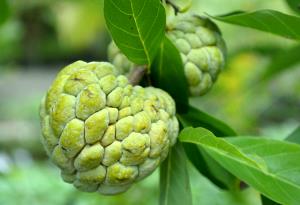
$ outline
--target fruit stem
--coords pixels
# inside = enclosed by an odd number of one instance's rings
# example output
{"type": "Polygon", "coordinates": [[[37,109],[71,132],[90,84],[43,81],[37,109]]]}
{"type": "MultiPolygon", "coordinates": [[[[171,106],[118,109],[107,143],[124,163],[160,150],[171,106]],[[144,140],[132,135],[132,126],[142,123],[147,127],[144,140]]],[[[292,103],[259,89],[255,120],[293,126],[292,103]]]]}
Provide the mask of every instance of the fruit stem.
{"type": "Polygon", "coordinates": [[[175,11],[175,15],[177,15],[180,11],[179,7],[169,0],[165,0],[166,2],[166,4],[168,4],[173,7],[174,11],[175,11]]]}
{"type": "Polygon", "coordinates": [[[144,64],[143,66],[138,66],[133,69],[130,74],[128,78],[130,83],[133,85],[138,85],[143,78],[147,70],[147,68],[144,64]]]}

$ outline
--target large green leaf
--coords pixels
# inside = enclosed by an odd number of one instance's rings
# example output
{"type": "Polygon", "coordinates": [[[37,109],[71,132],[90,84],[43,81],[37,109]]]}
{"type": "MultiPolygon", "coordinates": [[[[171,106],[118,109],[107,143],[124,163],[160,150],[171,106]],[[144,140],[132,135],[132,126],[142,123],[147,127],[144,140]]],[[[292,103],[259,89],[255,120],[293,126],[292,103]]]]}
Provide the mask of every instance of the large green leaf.
{"type": "Polygon", "coordinates": [[[282,13],[278,11],[270,10],[258,10],[260,11],[248,12],[236,12],[220,16],[214,16],[213,18],[224,22],[242,26],[256,29],[262,31],[268,32],[274,34],[284,37],[292,39],[300,40],[300,17],[290,15],[282,13]]]}
{"type": "Polygon", "coordinates": [[[267,80],[274,76],[275,76],[280,73],[291,68],[293,68],[294,65],[300,64],[300,60],[299,56],[300,50],[300,46],[295,46],[295,47],[285,50],[283,50],[279,52],[271,59],[271,63],[270,64],[262,75],[262,80],[267,80]]]}
{"type": "Polygon", "coordinates": [[[224,190],[220,189],[210,182],[206,177],[202,175],[193,167],[189,165],[188,170],[191,184],[193,200],[193,205],[262,205],[261,200],[260,193],[254,189],[249,187],[245,189],[241,190],[224,190]]]}
{"type": "Polygon", "coordinates": [[[234,188],[234,185],[237,185],[238,180],[218,164],[215,161],[215,160],[210,157],[205,155],[207,153],[203,153],[198,149],[197,145],[185,143],[184,146],[185,152],[190,161],[198,171],[200,173],[206,177],[214,184],[220,188],[223,189],[230,189],[234,188]]]}
{"type": "Polygon", "coordinates": [[[300,126],[296,128],[285,140],[288,141],[300,144],[300,126]]]}
{"type": "Polygon", "coordinates": [[[265,205],[281,205],[279,204],[276,202],[275,202],[268,198],[262,195],[262,204],[265,205]]]}
{"type": "Polygon", "coordinates": [[[177,111],[180,113],[185,113],[188,107],[188,88],[186,79],[184,73],[182,60],[179,53],[177,49],[169,39],[166,36],[160,47],[158,54],[155,59],[151,67],[151,79],[155,87],[159,87],[166,91],[175,99],[176,103],[177,111]]]}
{"type": "Polygon", "coordinates": [[[298,0],[286,0],[289,6],[296,12],[300,13],[300,1],[298,0]]]}
{"type": "Polygon", "coordinates": [[[0,26],[6,21],[10,14],[10,8],[7,0],[0,0],[0,26]]]}
{"type": "MultiPolygon", "coordinates": [[[[238,184],[238,180],[226,170],[218,164],[209,156],[205,155],[205,153],[200,151],[196,145],[192,144],[184,144],[185,151],[189,159],[198,171],[205,176],[212,182],[216,185],[221,188],[235,188],[238,184]]],[[[191,106],[189,106],[188,112],[177,116],[183,127],[193,126],[194,127],[204,127],[212,131],[216,135],[220,137],[231,136],[236,135],[235,131],[223,122],[191,106]]]]}
{"type": "Polygon", "coordinates": [[[229,136],[235,136],[236,132],[230,127],[225,123],[217,119],[198,109],[191,106],[189,106],[189,109],[187,113],[185,113],[178,115],[178,117],[181,122],[185,127],[189,126],[198,127],[203,127],[213,132],[216,136],[220,137],[229,136]]]}
{"type": "Polygon", "coordinates": [[[258,190],[271,199],[282,204],[294,205],[298,205],[300,200],[300,146],[298,145],[281,141],[257,137],[244,137],[222,138],[217,138],[209,131],[203,128],[185,128],[181,133],[179,137],[180,141],[199,145],[201,149],[205,150],[209,155],[225,168],[233,174],[258,190]]]}
{"type": "Polygon", "coordinates": [[[181,143],[177,143],[174,147],[172,147],[168,156],[166,160],[162,164],[160,168],[160,205],[192,205],[192,198],[190,185],[185,154],[181,143]]]}
{"type": "Polygon", "coordinates": [[[159,0],[146,0],[142,1],[138,0],[104,0],[104,14],[107,26],[115,43],[126,56],[132,61],[137,64],[144,65],[144,64],[151,65],[152,61],[156,55],[160,44],[164,37],[166,20],[165,11],[159,0]]]}

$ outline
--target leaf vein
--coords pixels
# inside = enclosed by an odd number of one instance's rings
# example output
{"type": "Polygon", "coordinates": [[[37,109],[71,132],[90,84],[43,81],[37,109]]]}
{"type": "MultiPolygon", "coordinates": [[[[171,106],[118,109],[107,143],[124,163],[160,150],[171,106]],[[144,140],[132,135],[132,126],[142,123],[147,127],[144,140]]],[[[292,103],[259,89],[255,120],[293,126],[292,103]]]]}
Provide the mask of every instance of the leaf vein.
{"type": "Polygon", "coordinates": [[[109,19],[106,20],[111,24],[109,25],[111,25],[117,29],[118,30],[122,31],[122,32],[135,37],[139,37],[137,36],[139,35],[129,32],[126,30],[116,25],[109,19]]]}
{"type": "Polygon", "coordinates": [[[129,16],[133,14],[127,13],[124,11],[119,7],[117,7],[119,6],[115,4],[114,0],[110,0],[110,1],[115,8],[116,8],[122,13],[126,15],[130,15],[129,16]]]}
{"type": "Polygon", "coordinates": [[[141,33],[140,29],[138,25],[137,19],[135,15],[133,7],[132,0],[130,0],[130,2],[131,8],[133,12],[133,18],[136,25],[137,30],[138,34],[139,37],[145,52],[148,63],[149,66],[151,62],[150,63],[150,59],[148,51],[146,48],[145,43],[141,35],[141,33]]]}

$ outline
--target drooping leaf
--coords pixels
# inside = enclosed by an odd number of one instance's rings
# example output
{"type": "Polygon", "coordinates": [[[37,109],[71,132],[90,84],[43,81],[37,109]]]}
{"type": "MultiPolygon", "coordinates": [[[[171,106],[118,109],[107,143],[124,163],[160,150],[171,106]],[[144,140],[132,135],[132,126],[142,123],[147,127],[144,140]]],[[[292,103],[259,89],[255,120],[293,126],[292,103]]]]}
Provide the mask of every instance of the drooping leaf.
{"type": "Polygon", "coordinates": [[[213,176],[214,176],[221,182],[226,186],[226,189],[239,191],[248,187],[247,185],[242,187],[241,184],[244,183],[240,181],[237,177],[233,175],[225,169],[214,159],[203,150],[199,149],[198,145],[197,147],[199,151],[200,150],[201,153],[204,158],[205,162],[206,161],[208,168],[213,176]]]}
{"type": "Polygon", "coordinates": [[[191,184],[193,200],[193,205],[262,205],[261,200],[260,193],[254,189],[250,187],[242,190],[224,190],[220,189],[213,184],[204,176],[197,172],[193,166],[189,166],[188,169],[191,184]]]}
{"type": "Polygon", "coordinates": [[[216,136],[220,137],[229,136],[233,136],[237,135],[235,131],[233,129],[223,122],[203,112],[198,109],[191,106],[189,106],[189,109],[187,113],[185,113],[178,115],[178,117],[182,124],[186,127],[190,126],[197,127],[203,127],[213,132],[216,136]]]}
{"type": "Polygon", "coordinates": [[[264,173],[260,171],[256,178],[254,175],[253,180],[258,186],[255,187],[273,201],[274,200],[281,204],[288,204],[295,205],[299,203],[300,193],[300,146],[287,142],[259,137],[240,137],[236,138],[228,138],[228,142],[239,148],[242,152],[259,163],[263,165],[263,167],[267,169],[264,173]],[[264,182],[265,184],[259,183],[264,182]]]}
{"type": "Polygon", "coordinates": [[[272,200],[282,204],[297,205],[300,200],[300,146],[298,145],[281,141],[257,137],[244,137],[222,138],[217,138],[209,131],[203,128],[185,128],[181,133],[179,137],[180,141],[199,145],[204,150],[220,164],[233,174],[258,190],[272,200]]]}
{"type": "Polygon", "coordinates": [[[173,97],[176,102],[177,112],[182,113],[186,112],[188,105],[188,91],[187,82],[184,73],[182,61],[178,50],[166,36],[160,47],[158,54],[155,59],[151,67],[151,79],[155,87],[159,87],[166,91],[173,97]]]}
{"type": "MultiPolygon", "coordinates": [[[[184,146],[185,152],[187,156],[191,162],[198,171],[200,173],[206,177],[214,184],[220,188],[222,189],[226,189],[232,187],[232,185],[235,180],[228,172],[221,167],[222,170],[222,171],[218,177],[212,173],[212,171],[209,167],[208,161],[213,160],[211,157],[207,161],[204,157],[202,152],[198,149],[197,145],[184,143],[186,144],[182,145],[184,146]],[[223,181],[226,180],[225,182],[223,181]]],[[[220,167],[215,167],[214,171],[219,169],[220,167]]],[[[218,163],[217,166],[219,166],[218,163]]]]}
{"type": "Polygon", "coordinates": [[[295,12],[300,13],[300,1],[298,0],[286,0],[287,4],[291,7],[289,8],[292,8],[295,12]]]}
{"type": "Polygon", "coordinates": [[[164,37],[166,20],[165,11],[159,0],[147,0],[143,1],[137,0],[104,0],[104,14],[107,26],[114,41],[121,51],[132,61],[137,64],[142,65],[146,64],[150,66],[158,50],[160,44],[164,37]]]}
{"type": "MultiPolygon", "coordinates": [[[[238,184],[238,180],[231,174],[226,170],[218,164],[209,156],[205,155],[205,153],[200,151],[196,145],[192,144],[184,144],[185,151],[189,159],[198,171],[205,176],[212,182],[220,188],[224,189],[225,188],[231,188],[238,184]]],[[[227,125],[221,121],[191,106],[189,106],[188,112],[177,116],[183,127],[193,126],[194,127],[204,127],[212,131],[216,135],[220,137],[233,136],[237,134],[227,125]]]]}
{"type": "Polygon", "coordinates": [[[291,39],[300,40],[300,17],[290,15],[282,13],[278,11],[272,10],[259,10],[252,12],[235,12],[228,14],[220,16],[213,16],[214,19],[228,23],[255,29],[262,31],[267,32],[291,39]]]}
{"type": "Polygon", "coordinates": [[[10,14],[10,8],[7,0],[1,0],[0,3],[0,26],[6,21],[10,14]]]}
{"type": "Polygon", "coordinates": [[[184,204],[187,205],[192,205],[192,198],[189,177],[187,169],[186,157],[181,143],[178,142],[175,146],[172,147],[168,156],[166,160],[162,164],[160,168],[160,205],[180,205],[184,204]]]}
{"type": "Polygon", "coordinates": [[[300,126],[294,130],[285,140],[288,141],[295,143],[300,144],[300,126]]]}
{"type": "Polygon", "coordinates": [[[262,204],[265,205],[280,205],[280,204],[274,201],[273,201],[270,199],[262,195],[262,204]]]}
{"type": "Polygon", "coordinates": [[[270,64],[266,70],[265,73],[262,74],[262,80],[266,80],[270,79],[280,73],[289,69],[298,64],[300,64],[300,60],[299,56],[300,50],[300,46],[296,46],[292,48],[287,50],[283,50],[278,53],[271,59],[271,63],[270,64]]]}

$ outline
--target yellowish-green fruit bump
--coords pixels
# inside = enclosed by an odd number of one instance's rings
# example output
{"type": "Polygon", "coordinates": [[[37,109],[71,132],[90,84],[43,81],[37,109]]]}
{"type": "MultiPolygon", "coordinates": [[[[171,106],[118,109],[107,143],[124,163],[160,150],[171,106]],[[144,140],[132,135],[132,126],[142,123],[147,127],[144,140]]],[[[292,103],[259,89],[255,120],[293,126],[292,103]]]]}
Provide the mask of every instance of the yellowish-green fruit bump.
{"type": "Polygon", "coordinates": [[[172,98],[164,91],[153,87],[144,88],[130,85],[126,77],[122,75],[118,75],[118,71],[112,64],[104,62],[93,62],[89,63],[78,61],[61,70],[47,92],[46,96],[41,100],[40,115],[42,130],[42,140],[44,147],[52,162],[60,168],[62,178],[65,182],[73,184],[77,189],[87,192],[97,192],[108,195],[117,194],[125,191],[134,183],[151,174],[167,156],[171,146],[175,144],[179,127],[175,112],[175,104],[172,98]]]}

